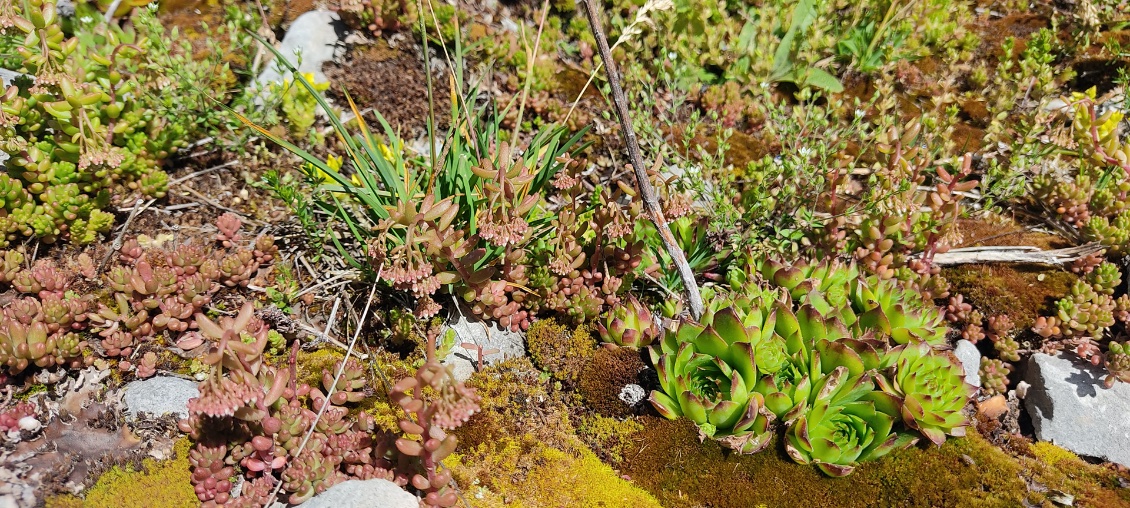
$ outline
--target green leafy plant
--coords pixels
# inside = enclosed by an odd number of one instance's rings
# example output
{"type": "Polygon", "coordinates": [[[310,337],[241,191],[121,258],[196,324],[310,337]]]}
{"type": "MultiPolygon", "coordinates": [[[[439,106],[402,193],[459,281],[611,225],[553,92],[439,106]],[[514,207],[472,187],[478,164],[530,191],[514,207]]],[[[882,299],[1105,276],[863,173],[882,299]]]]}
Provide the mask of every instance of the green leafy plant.
{"type": "Polygon", "coordinates": [[[825,70],[812,66],[800,66],[795,59],[795,46],[798,38],[802,38],[817,16],[815,0],[799,0],[793,9],[789,27],[781,38],[780,42],[773,56],[773,67],[768,77],[768,81],[793,83],[802,89],[808,86],[819,88],[836,93],[843,91],[843,86],[839,79],[825,70]]]}
{"type": "Polygon", "coordinates": [[[880,388],[884,392],[899,398],[901,402],[901,416],[907,426],[917,431],[936,444],[943,444],[946,434],[962,436],[965,428],[969,423],[962,411],[976,391],[975,387],[963,381],[964,371],[961,365],[953,358],[934,351],[925,342],[916,341],[893,349],[887,353],[884,362],[892,373],[891,377],[881,376],[876,377],[880,388]]]}

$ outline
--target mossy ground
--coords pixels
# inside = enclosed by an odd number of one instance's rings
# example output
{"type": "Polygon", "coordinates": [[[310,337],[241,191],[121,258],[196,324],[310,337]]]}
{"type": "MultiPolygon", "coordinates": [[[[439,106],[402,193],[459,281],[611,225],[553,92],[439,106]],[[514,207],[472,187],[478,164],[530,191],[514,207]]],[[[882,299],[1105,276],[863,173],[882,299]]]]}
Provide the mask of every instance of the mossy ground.
{"type": "Polygon", "coordinates": [[[183,438],[174,445],[174,459],[162,461],[147,458],[139,471],[129,467],[114,467],[100,476],[96,484],[84,494],[84,498],[67,495],[46,499],[46,508],[149,508],[160,507],[164,508],[195,507],[200,505],[190,480],[191,470],[188,460],[188,452],[191,445],[187,438],[183,438]]]}
{"type": "Polygon", "coordinates": [[[1054,302],[1070,292],[1070,287],[1079,276],[1063,270],[1037,266],[981,264],[977,265],[967,265],[943,270],[943,276],[951,283],[951,293],[964,295],[965,299],[987,316],[1008,314],[1018,329],[1023,330],[1032,326],[1039,315],[1049,313],[1054,306],[1054,302]]]}
{"type": "MultiPolygon", "coordinates": [[[[621,477],[586,446],[571,422],[569,409],[565,404],[566,397],[525,359],[516,359],[489,368],[475,375],[470,382],[482,397],[482,411],[456,432],[460,442],[460,451],[444,462],[452,470],[467,499],[476,507],[661,507],[654,497],[621,477]]],[[[616,428],[597,425],[589,430],[598,434],[601,439],[613,439],[616,428]]]]}
{"type": "MultiPolygon", "coordinates": [[[[757,455],[739,456],[710,441],[700,442],[696,427],[687,420],[668,421],[655,417],[643,417],[644,429],[627,449],[621,471],[654,495],[667,507],[745,507],[761,503],[773,507],[859,507],[882,506],[917,507],[999,507],[1052,506],[1048,495],[1054,488],[1075,496],[1078,506],[1130,506],[1130,489],[1119,489],[1115,473],[1103,473],[1063,450],[1044,455],[1064,462],[1048,463],[1035,458],[1013,457],[972,431],[968,437],[948,440],[943,446],[917,446],[860,466],[851,476],[834,479],[823,475],[814,468],[792,462],[778,444],[757,455]]],[[[1053,445],[1037,445],[1041,451],[1053,445]]]]}

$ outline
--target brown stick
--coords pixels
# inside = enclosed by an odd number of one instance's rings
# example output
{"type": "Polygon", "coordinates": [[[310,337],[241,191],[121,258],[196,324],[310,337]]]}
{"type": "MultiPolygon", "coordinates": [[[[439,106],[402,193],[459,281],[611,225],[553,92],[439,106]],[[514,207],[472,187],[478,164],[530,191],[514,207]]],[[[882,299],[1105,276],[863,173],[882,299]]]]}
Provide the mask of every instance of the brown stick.
{"type": "Polygon", "coordinates": [[[594,0],[583,0],[593,35],[596,40],[609,82],[613,101],[622,129],[622,134],[627,145],[631,166],[634,172],[639,190],[650,218],[654,224],[667,251],[674,263],[683,282],[692,317],[699,319],[703,312],[703,304],[697,283],[684,253],[677,243],[669,228],[655,191],[648,178],[636,136],[632,127],[627,100],[620,83],[619,73],[611,54],[610,48],[602,27],[601,19],[594,0]]]}

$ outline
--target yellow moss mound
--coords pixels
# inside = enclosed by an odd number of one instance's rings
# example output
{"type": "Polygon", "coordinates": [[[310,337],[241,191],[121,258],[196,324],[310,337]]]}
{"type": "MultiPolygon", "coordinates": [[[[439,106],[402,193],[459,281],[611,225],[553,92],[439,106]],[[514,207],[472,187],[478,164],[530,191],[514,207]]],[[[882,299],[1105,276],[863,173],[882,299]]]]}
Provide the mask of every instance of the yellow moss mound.
{"type": "MultiPolygon", "coordinates": [[[[523,358],[507,361],[475,374],[470,381],[482,398],[482,411],[455,432],[459,440],[458,452],[444,461],[474,508],[642,507],[660,507],[659,503],[649,494],[626,480],[596,456],[581,440],[570,421],[568,409],[548,387],[551,383],[527,360],[523,358]]],[[[612,418],[602,424],[591,425],[592,437],[615,442],[624,436],[612,418]]]]}
{"type": "Polygon", "coordinates": [[[115,467],[104,473],[87,493],[84,500],[71,496],[63,496],[47,500],[46,506],[56,508],[70,507],[101,508],[150,508],[154,507],[171,508],[192,508],[200,505],[191,483],[191,472],[188,460],[190,442],[184,438],[176,443],[174,450],[175,458],[166,461],[144,460],[141,472],[128,468],[115,467]]]}
{"type": "Polygon", "coordinates": [[[490,445],[484,444],[446,461],[471,504],[477,508],[599,507],[612,508],[623,507],[646,508],[662,506],[653,496],[621,477],[606,464],[602,462],[588,449],[581,448],[574,454],[551,447],[527,436],[523,438],[508,438],[490,445]]]}
{"type": "Polygon", "coordinates": [[[553,375],[556,379],[570,383],[576,382],[585,366],[593,356],[597,343],[584,326],[579,326],[571,331],[551,318],[538,321],[531,326],[527,334],[527,341],[530,357],[537,366],[553,375]]]}

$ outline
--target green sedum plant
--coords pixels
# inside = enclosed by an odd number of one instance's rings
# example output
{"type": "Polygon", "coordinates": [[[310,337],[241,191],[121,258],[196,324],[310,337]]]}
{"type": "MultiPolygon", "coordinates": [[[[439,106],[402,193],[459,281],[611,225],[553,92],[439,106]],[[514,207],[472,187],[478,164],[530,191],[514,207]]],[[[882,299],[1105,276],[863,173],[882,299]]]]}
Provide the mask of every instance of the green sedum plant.
{"type": "Polygon", "coordinates": [[[35,237],[49,243],[61,239],[82,243],[94,242],[98,233],[108,230],[114,217],[103,210],[114,201],[122,201],[126,194],[136,191],[151,198],[164,196],[167,177],[159,168],[160,160],[183,142],[143,105],[144,83],[126,69],[126,62],[141,58],[140,51],[147,43],[134,32],[105,27],[95,34],[68,38],[63,33],[54,0],[29,0],[18,4],[14,25],[25,37],[17,49],[23,64],[16,70],[27,75],[10,85],[0,98],[0,149],[9,155],[6,174],[0,174],[0,195],[4,212],[0,218],[0,245],[5,246],[20,237],[35,237]]]}

